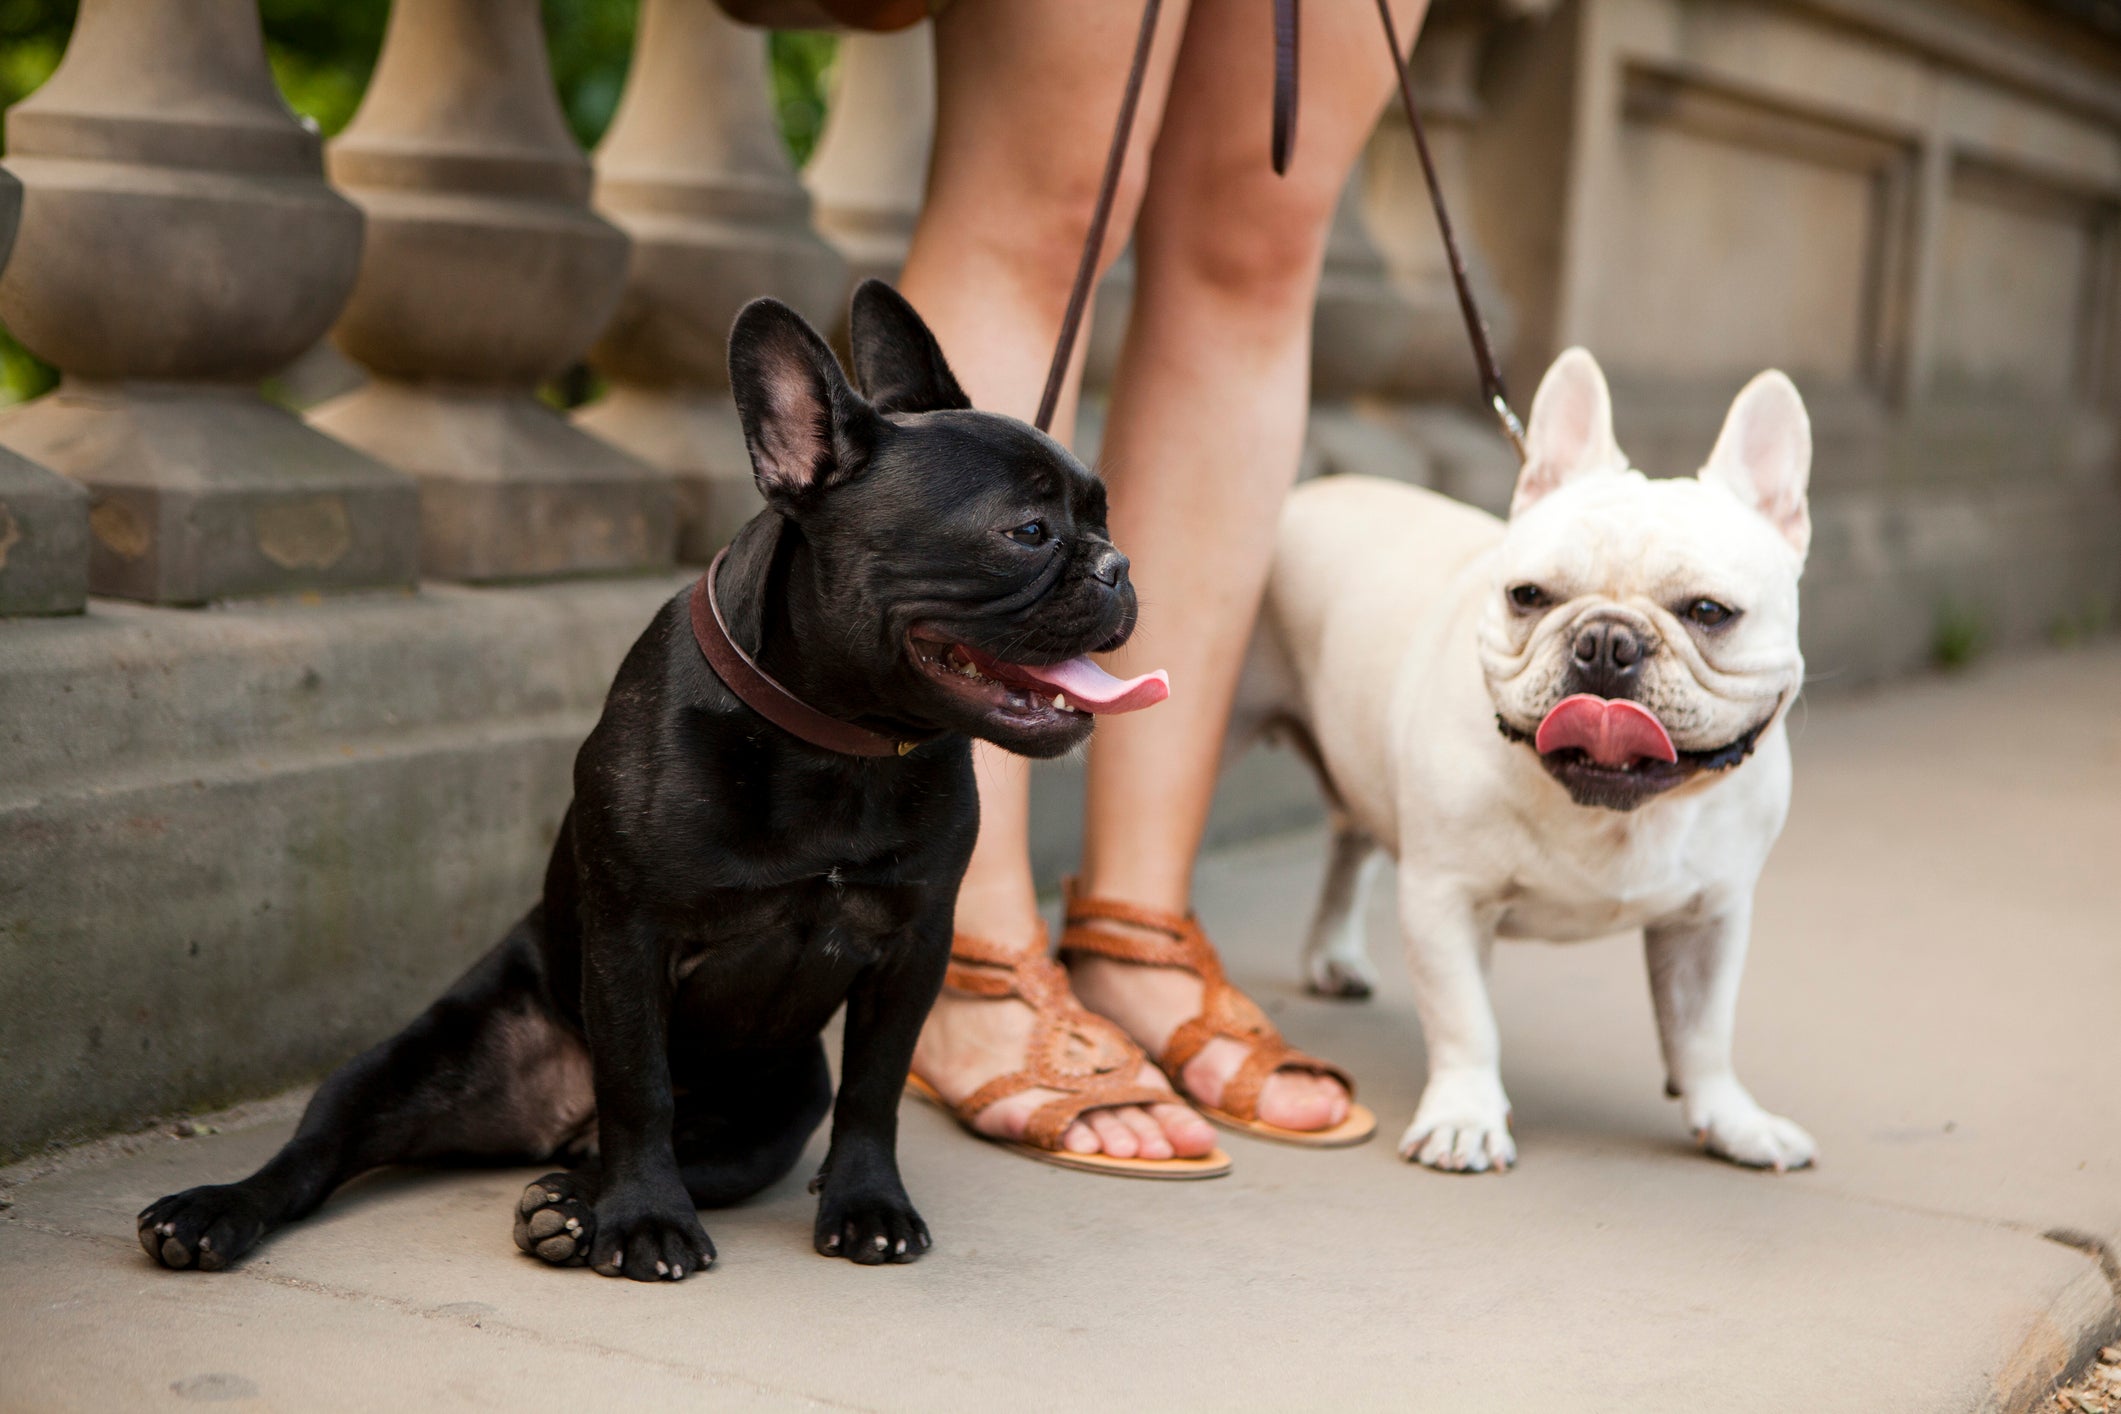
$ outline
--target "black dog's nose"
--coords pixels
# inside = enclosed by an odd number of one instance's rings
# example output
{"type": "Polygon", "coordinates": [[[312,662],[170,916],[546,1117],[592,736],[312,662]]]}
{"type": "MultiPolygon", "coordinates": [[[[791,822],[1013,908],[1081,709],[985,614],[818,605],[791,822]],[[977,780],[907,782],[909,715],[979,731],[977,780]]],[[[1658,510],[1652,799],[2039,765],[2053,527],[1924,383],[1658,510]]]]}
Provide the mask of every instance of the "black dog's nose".
{"type": "Polygon", "coordinates": [[[1108,545],[1098,554],[1091,567],[1091,572],[1096,579],[1108,586],[1116,587],[1126,579],[1130,564],[1128,558],[1115,547],[1108,545]]]}
{"type": "Polygon", "coordinates": [[[1627,696],[1637,678],[1645,653],[1645,645],[1640,635],[1625,624],[1610,620],[1588,623],[1580,629],[1571,647],[1577,675],[1587,690],[1607,698],[1627,696]]]}

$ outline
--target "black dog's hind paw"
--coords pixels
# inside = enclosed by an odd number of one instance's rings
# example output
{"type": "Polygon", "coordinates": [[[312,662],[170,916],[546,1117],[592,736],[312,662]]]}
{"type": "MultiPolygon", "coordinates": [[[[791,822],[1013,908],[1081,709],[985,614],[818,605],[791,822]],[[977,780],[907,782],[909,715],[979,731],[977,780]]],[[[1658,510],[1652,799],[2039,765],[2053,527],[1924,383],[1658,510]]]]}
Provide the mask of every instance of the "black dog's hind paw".
{"type": "Polygon", "coordinates": [[[837,1196],[828,1191],[820,1203],[815,1232],[815,1249],[822,1255],[846,1258],[862,1265],[914,1262],[932,1246],[932,1239],[925,1224],[903,1193],[889,1196],[861,1193],[837,1196]]]}
{"type": "Polygon", "coordinates": [[[585,1265],[595,1230],[595,1218],[587,1185],[573,1173],[555,1172],[532,1182],[524,1191],[518,1205],[514,1226],[514,1241],[521,1250],[551,1264],[561,1266],[585,1265]]]}
{"type": "Polygon", "coordinates": [[[138,1214],[138,1236],[144,1252],[167,1268],[219,1271],[253,1247],[265,1231],[265,1217],[258,1202],[239,1185],[214,1185],[194,1188],[160,1199],[138,1214]]]}

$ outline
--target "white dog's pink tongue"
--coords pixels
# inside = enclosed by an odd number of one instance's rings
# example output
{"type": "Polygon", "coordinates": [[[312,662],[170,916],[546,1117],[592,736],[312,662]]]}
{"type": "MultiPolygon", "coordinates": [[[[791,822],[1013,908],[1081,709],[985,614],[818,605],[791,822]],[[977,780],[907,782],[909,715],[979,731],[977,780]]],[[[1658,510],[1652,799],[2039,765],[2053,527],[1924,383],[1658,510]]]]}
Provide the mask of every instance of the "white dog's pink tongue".
{"type": "Polygon", "coordinates": [[[1542,755],[1573,747],[1582,749],[1593,761],[1606,766],[1624,766],[1641,757],[1672,763],[1677,761],[1677,752],[1669,736],[1656,716],[1635,702],[1580,693],[1558,702],[1541,722],[1535,737],[1535,749],[1542,755]]]}
{"type": "Polygon", "coordinates": [[[1169,698],[1169,676],[1163,669],[1122,681],[1086,656],[1042,666],[1008,664],[1009,673],[1043,685],[1066,697],[1070,705],[1096,715],[1124,713],[1150,707],[1169,698]]]}

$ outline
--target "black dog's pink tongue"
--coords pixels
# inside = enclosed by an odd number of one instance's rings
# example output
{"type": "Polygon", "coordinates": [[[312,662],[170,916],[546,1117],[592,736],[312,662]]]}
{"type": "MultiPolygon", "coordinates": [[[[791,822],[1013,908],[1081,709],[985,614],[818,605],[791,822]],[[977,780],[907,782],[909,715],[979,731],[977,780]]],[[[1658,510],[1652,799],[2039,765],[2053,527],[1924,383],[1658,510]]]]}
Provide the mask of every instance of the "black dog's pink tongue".
{"type": "Polygon", "coordinates": [[[1095,715],[1124,713],[1152,706],[1169,698],[1169,675],[1162,669],[1124,681],[1116,677],[1085,655],[1049,665],[1008,664],[1009,673],[1045,686],[1066,697],[1068,704],[1095,715]]]}
{"type": "Polygon", "coordinates": [[[1672,763],[1678,759],[1674,744],[1656,716],[1635,702],[1579,693],[1556,704],[1541,722],[1535,737],[1535,749],[1542,755],[1573,747],[1582,749],[1596,763],[1607,766],[1624,766],[1641,757],[1672,763]]]}

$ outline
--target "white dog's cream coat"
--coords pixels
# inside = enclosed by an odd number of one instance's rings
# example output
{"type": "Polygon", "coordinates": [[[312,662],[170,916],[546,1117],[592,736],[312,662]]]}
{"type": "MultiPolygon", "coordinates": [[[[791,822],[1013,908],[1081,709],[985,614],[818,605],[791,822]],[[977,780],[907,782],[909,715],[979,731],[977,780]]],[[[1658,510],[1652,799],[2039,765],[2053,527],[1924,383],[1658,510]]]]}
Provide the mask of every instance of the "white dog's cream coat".
{"type": "Polygon", "coordinates": [[[1794,387],[1779,373],[1762,374],[1742,392],[1700,477],[1654,482],[1631,470],[1613,439],[1608,389],[1590,355],[1571,349],[1542,382],[1529,428],[1529,455],[1508,523],[1430,492],[1383,480],[1334,476],[1297,489],[1282,520],[1248,711],[1291,723],[1314,750],[1337,804],[1333,858],[1304,962],[1312,986],[1328,992],[1367,993],[1362,896],[1379,848],[1397,860],[1400,923],[1428,1049],[1428,1084],[1400,1146],[1404,1157],[1444,1169],[1506,1168],[1515,1158],[1485,968],[1496,937],[1577,940],[1642,927],[1669,1081],[1690,1128],[1710,1150],[1741,1163],[1783,1169],[1810,1163],[1815,1143],[1800,1127],[1761,1108],[1732,1072],[1732,1028],[1756,880],[1785,817],[1792,775],[1783,718],[1803,679],[1797,643],[1797,582],[1808,540],[1809,426],[1794,387]],[[1628,809],[1583,802],[1530,744],[1546,712],[1572,692],[1570,656],[1585,623],[1621,623],[1645,646],[1629,694],[1662,722],[1689,775],[1628,809]]]}

